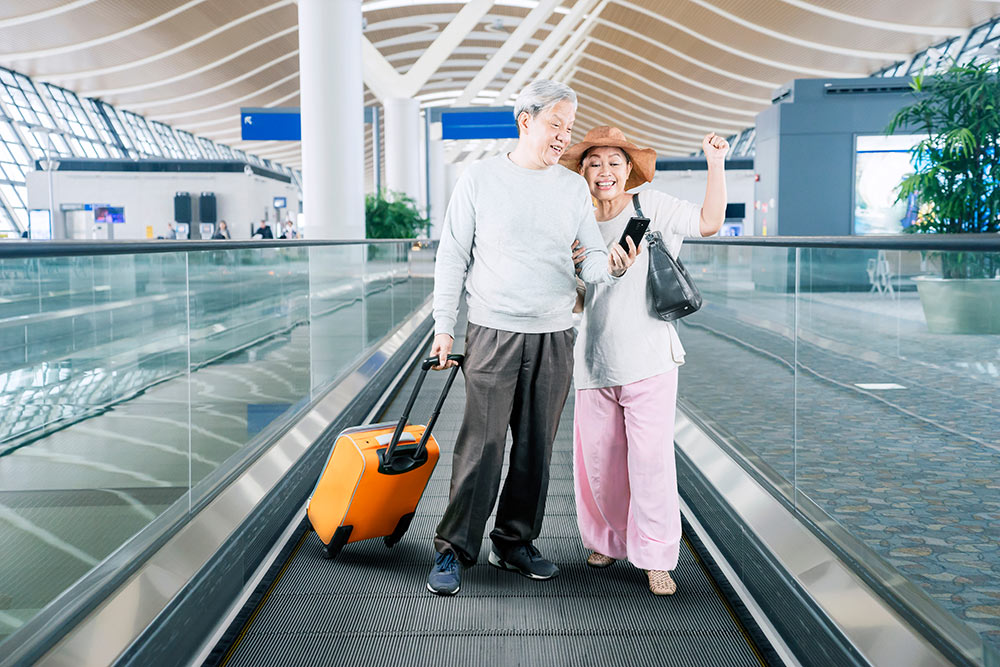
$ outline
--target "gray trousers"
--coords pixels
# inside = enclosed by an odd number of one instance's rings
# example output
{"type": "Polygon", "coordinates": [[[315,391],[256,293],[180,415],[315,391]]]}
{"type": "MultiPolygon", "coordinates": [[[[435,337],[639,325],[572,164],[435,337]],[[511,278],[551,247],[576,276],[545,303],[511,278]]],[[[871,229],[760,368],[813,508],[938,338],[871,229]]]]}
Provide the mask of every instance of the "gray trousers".
{"type": "Polygon", "coordinates": [[[454,449],[449,503],[437,530],[435,549],[441,553],[452,551],[466,567],[476,562],[486,524],[496,502],[500,484],[508,425],[511,429],[513,443],[510,454],[508,473],[499,501],[495,528],[489,535],[501,554],[514,547],[533,541],[540,533],[548,487],[551,452],[559,421],[572,381],[574,333],[573,329],[545,334],[519,334],[470,324],[467,329],[464,371],[466,391],[465,413],[454,449]]]}

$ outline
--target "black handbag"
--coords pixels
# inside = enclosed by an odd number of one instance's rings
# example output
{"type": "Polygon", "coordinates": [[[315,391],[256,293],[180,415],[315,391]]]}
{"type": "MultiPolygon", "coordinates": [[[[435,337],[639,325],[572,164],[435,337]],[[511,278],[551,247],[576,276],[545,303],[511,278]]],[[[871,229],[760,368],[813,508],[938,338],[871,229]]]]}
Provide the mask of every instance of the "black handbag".
{"type": "MultiPolygon", "coordinates": [[[[649,256],[647,287],[651,311],[654,316],[665,321],[673,321],[695,312],[702,306],[702,296],[681,261],[671,256],[667,249],[659,232],[653,231],[645,234],[649,256]]],[[[644,217],[639,204],[638,194],[633,194],[633,203],[637,216],[644,217]]]]}

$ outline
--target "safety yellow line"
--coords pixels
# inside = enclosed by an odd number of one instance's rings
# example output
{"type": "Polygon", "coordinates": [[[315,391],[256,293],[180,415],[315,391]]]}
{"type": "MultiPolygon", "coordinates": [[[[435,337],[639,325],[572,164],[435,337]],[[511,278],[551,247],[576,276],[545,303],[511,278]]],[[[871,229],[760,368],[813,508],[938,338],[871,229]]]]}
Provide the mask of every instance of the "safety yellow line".
{"type": "Polygon", "coordinates": [[[687,536],[682,534],[682,539],[694,557],[700,567],[735,624],[739,629],[747,644],[762,667],[767,667],[767,664],[760,654],[756,646],[732,608],[728,600],[709,571],[696,550],[692,546],[687,536]]]}
{"type": "Polygon", "coordinates": [[[291,554],[259,603],[251,616],[244,625],[235,641],[226,653],[219,667],[225,667],[246,635],[252,625],[277,585],[284,575],[289,566],[306,539],[313,530],[307,529],[291,554]]]}

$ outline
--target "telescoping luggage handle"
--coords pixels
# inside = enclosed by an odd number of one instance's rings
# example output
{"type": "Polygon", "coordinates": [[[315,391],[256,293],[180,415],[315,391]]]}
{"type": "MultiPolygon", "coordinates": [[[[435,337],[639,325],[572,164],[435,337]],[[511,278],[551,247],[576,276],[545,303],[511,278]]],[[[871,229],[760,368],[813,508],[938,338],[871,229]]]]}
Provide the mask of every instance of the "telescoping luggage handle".
{"type": "MultiPolygon", "coordinates": [[[[397,425],[387,449],[382,460],[386,467],[392,466],[392,458],[407,422],[412,408],[426,376],[428,370],[439,363],[438,357],[429,357],[422,362],[421,369],[414,388],[397,425]]],[[[457,365],[452,368],[418,445],[410,458],[414,462],[419,461],[422,457],[432,430],[456,376],[464,361],[464,354],[452,354],[447,357],[449,361],[456,361],[457,365]]]]}

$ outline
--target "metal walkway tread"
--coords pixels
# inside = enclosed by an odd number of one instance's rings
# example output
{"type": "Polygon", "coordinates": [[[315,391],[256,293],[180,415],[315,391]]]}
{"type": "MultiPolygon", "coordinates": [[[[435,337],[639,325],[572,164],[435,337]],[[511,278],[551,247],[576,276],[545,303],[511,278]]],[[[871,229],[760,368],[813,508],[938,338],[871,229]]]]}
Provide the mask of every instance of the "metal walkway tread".
{"type": "MultiPolygon", "coordinates": [[[[346,665],[422,665],[467,667],[474,664],[568,666],[758,666],[761,662],[686,544],[682,544],[680,561],[673,575],[679,586],[676,595],[659,599],[648,592],[644,572],[623,561],[601,570],[588,567],[576,524],[572,477],[572,397],[568,400],[555,445],[545,524],[536,546],[559,566],[562,574],[553,580],[538,582],[487,565],[490,540],[484,536],[478,565],[463,572],[461,592],[451,599],[432,596],[424,586],[433,558],[432,537],[447,500],[451,449],[457,434],[464,403],[464,387],[460,375],[453,388],[435,432],[443,454],[406,537],[391,550],[377,540],[348,544],[333,562],[322,559],[322,545],[314,533],[307,533],[226,662],[226,667],[346,665]]],[[[411,418],[422,422],[445,376],[431,373],[411,418]]],[[[382,420],[391,420],[401,410],[398,397],[382,420]]],[[[398,395],[407,397],[412,377],[398,395]]],[[[455,349],[465,348],[461,336],[455,349]]]]}

